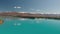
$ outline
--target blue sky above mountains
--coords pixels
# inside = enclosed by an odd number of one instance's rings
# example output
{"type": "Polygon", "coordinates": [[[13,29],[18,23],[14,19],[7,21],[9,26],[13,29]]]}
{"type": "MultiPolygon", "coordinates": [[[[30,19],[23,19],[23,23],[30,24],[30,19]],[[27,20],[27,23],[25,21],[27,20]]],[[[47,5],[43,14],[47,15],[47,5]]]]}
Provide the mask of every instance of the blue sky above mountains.
{"type": "Polygon", "coordinates": [[[38,12],[49,13],[47,12],[51,13],[54,12],[52,13],[56,12],[54,13],[59,13],[60,11],[60,0],[0,0],[0,11],[16,11],[21,12],[19,11],[30,12],[38,12]]]}

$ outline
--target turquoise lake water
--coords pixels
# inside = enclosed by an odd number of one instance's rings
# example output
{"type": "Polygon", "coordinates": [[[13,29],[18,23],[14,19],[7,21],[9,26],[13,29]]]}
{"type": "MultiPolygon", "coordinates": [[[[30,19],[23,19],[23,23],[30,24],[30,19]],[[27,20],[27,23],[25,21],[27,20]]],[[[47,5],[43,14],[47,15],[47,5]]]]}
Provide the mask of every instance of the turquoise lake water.
{"type": "Polygon", "coordinates": [[[0,26],[0,34],[60,34],[60,20],[47,19],[4,19],[4,23],[1,25],[0,26]]]}

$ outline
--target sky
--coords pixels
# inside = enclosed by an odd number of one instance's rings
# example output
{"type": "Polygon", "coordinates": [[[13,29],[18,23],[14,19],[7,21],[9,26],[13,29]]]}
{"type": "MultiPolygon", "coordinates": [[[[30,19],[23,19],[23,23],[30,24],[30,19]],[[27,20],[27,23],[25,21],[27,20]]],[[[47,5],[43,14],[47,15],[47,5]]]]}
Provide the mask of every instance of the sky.
{"type": "Polygon", "coordinates": [[[60,13],[60,0],[0,0],[0,12],[10,11],[15,12],[34,12],[47,13],[60,13]]]}

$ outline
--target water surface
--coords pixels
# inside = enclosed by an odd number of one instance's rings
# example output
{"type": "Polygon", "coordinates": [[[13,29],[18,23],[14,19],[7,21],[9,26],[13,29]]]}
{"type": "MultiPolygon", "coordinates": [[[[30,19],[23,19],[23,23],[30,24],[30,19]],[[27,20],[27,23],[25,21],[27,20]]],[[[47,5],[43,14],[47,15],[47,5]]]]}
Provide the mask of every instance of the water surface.
{"type": "Polygon", "coordinates": [[[21,19],[4,19],[4,23],[1,25],[0,26],[0,34],[60,34],[60,20],[47,19],[23,19],[19,18],[21,19]]]}

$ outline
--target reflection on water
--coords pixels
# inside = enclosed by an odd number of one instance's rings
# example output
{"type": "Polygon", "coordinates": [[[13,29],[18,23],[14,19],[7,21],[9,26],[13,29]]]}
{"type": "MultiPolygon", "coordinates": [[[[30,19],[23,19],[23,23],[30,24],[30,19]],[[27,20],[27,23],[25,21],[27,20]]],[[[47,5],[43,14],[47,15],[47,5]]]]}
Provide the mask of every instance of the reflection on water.
{"type": "Polygon", "coordinates": [[[14,26],[20,26],[22,24],[20,23],[14,23],[14,26]]]}
{"type": "Polygon", "coordinates": [[[43,18],[37,19],[38,18],[34,19],[30,19],[22,18],[16,18],[18,19],[14,18],[16,19],[12,18],[13,19],[8,18],[4,18],[4,24],[0,25],[0,30],[1,34],[3,34],[2,32],[4,32],[4,34],[8,34],[12,33],[13,34],[19,34],[17,33],[22,34],[59,34],[60,32],[60,20],[47,19],[41,19],[43,18]]]}

